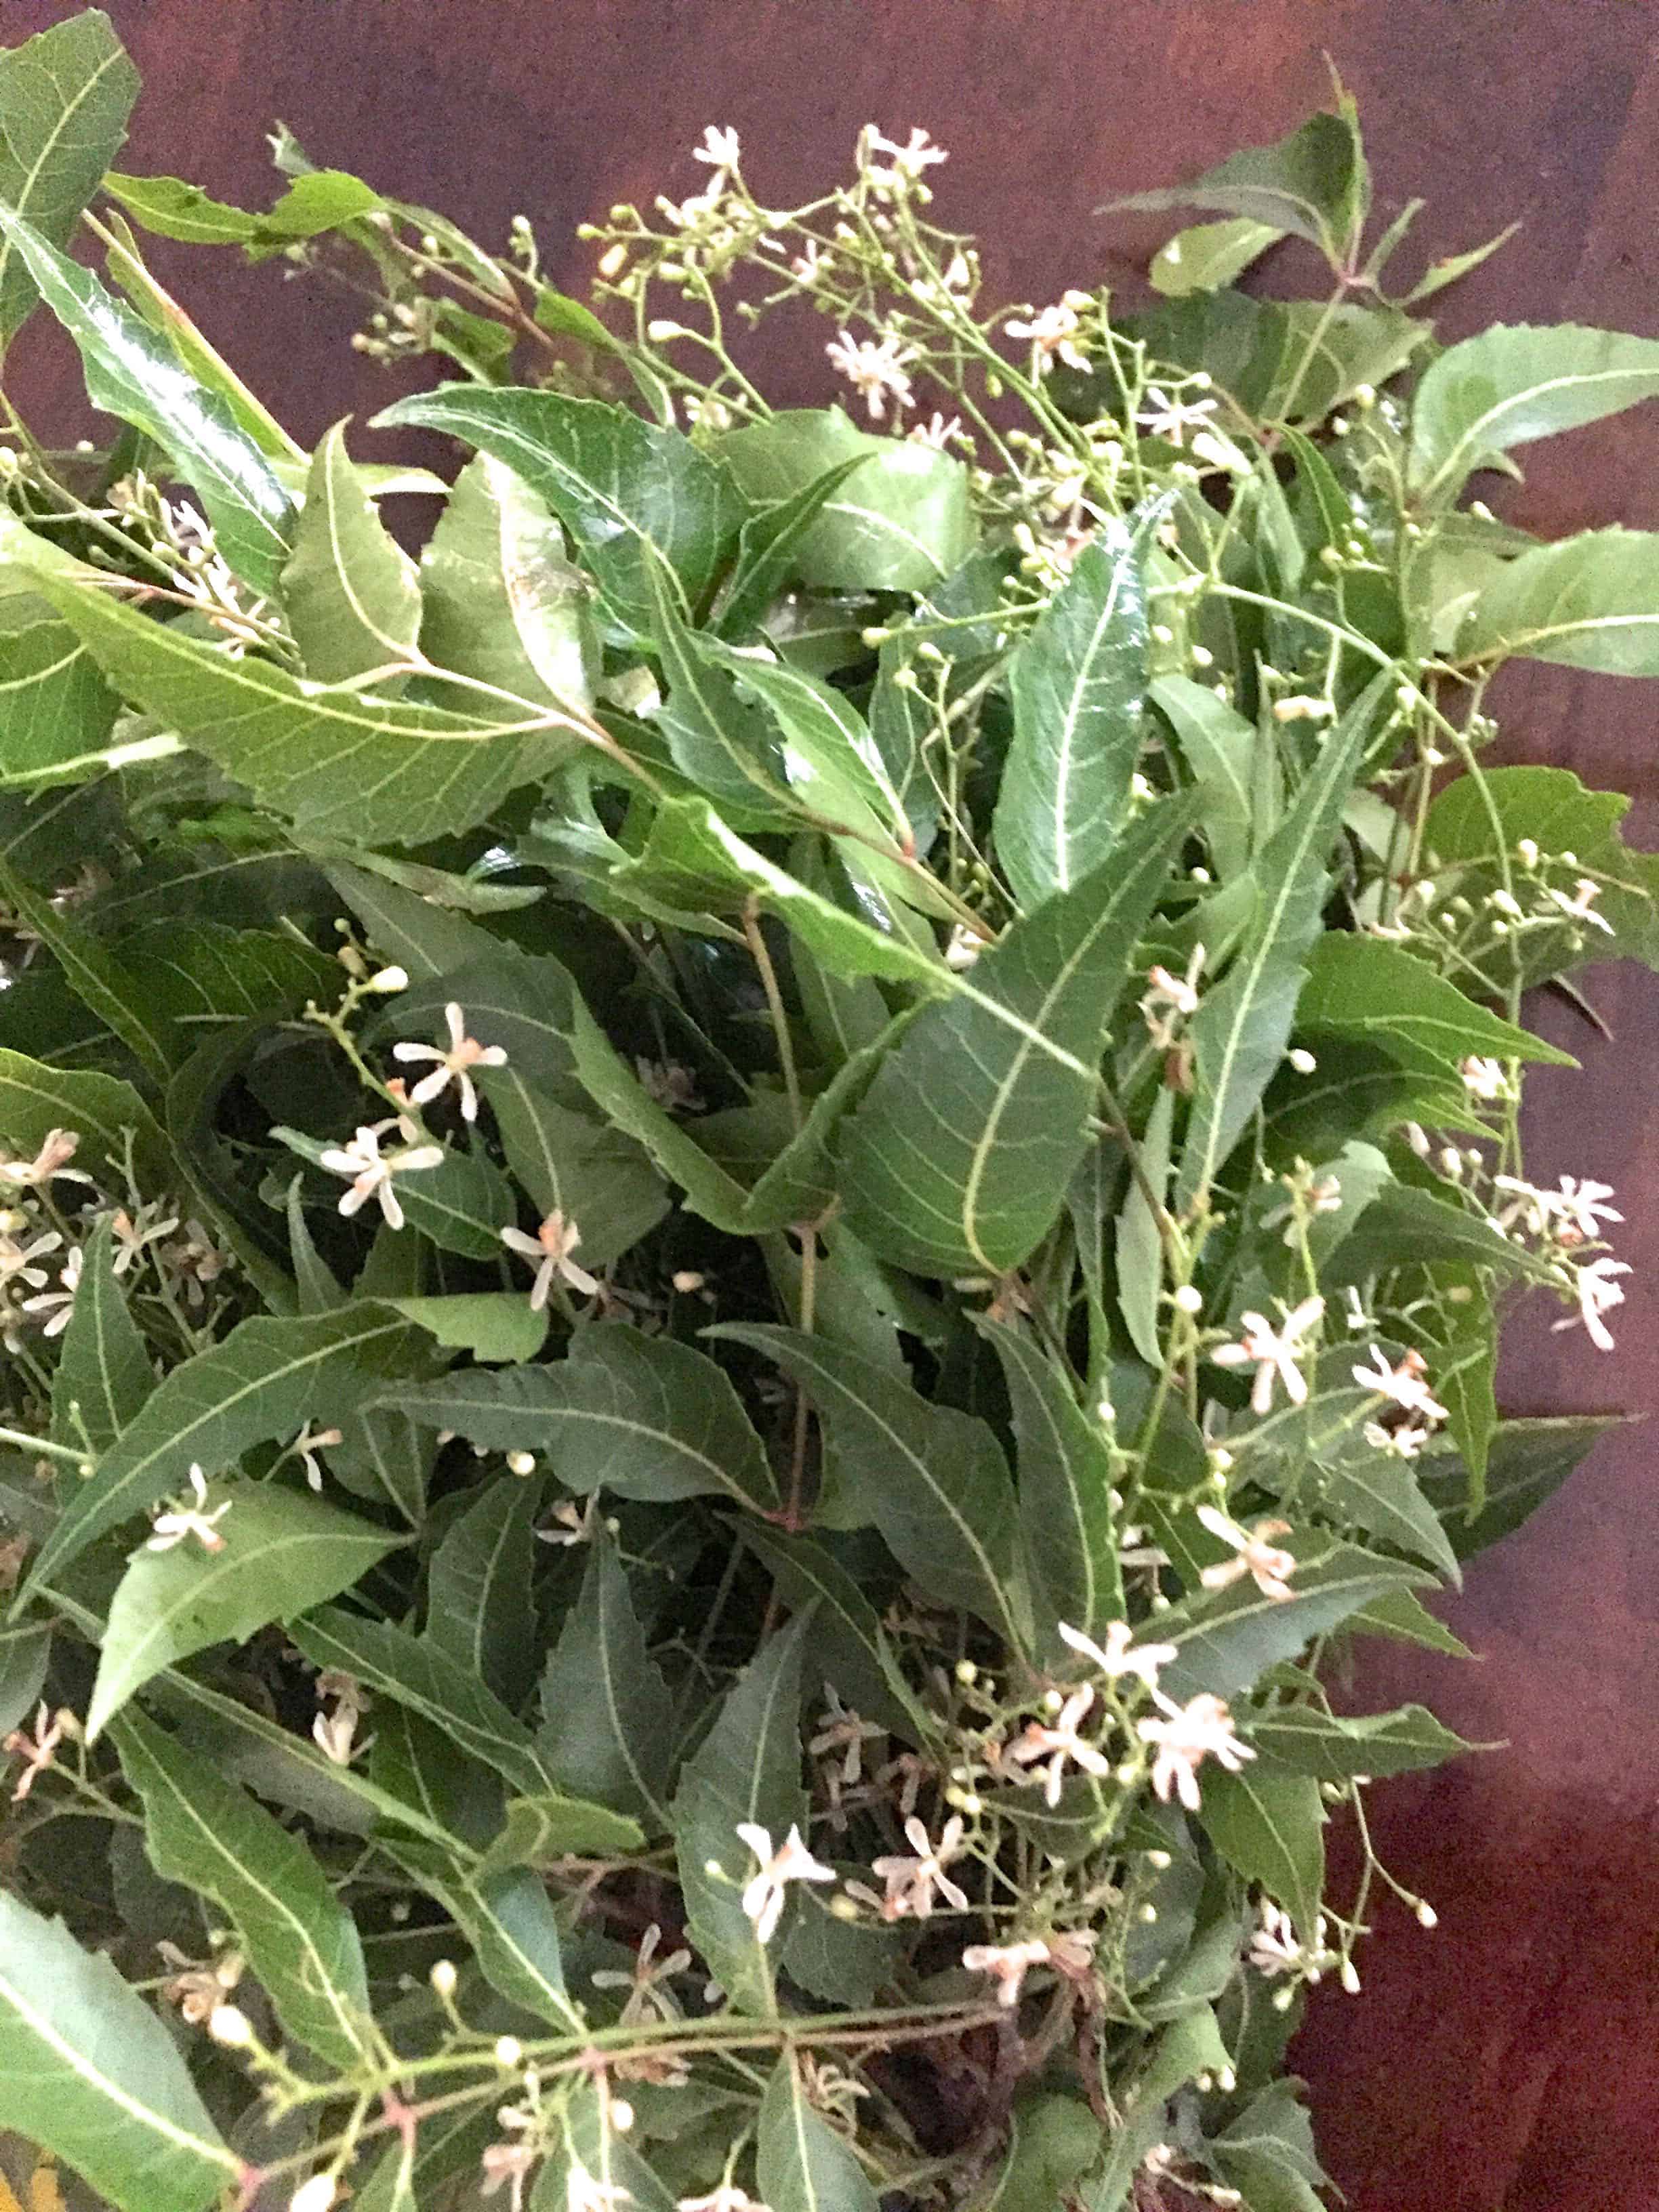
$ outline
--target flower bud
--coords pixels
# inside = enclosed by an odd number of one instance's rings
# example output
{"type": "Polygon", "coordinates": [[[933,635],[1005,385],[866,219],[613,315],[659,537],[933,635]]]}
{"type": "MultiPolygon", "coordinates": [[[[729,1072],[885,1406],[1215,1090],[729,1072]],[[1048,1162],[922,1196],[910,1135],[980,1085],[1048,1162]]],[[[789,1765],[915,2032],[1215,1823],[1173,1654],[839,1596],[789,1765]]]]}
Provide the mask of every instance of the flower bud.
{"type": "Polygon", "coordinates": [[[609,2105],[609,2117],[611,2127],[618,2133],[626,2133],[634,2127],[635,2118],[635,2106],[626,2100],[615,2099],[609,2105]]]}
{"type": "Polygon", "coordinates": [[[327,2212],[337,2199],[337,2185],[336,2177],[330,2173],[319,2173],[302,2184],[289,2200],[289,2212],[327,2212]]]}
{"type": "Polygon", "coordinates": [[[252,2027],[245,2013],[234,2005],[222,2004],[216,2007],[210,2015],[207,2025],[210,2034],[214,2040],[227,2048],[240,2049],[250,2047],[254,2040],[252,2027]]]}
{"type": "Polygon", "coordinates": [[[537,1462],[534,1454],[526,1450],[514,1450],[507,1455],[506,1465],[512,1474],[518,1476],[529,1476],[536,1471],[537,1462]]]}
{"type": "Polygon", "coordinates": [[[518,2038],[511,2035],[502,2035],[497,2039],[494,2047],[494,2055],[497,2063],[504,2068],[517,2069],[522,2063],[524,2055],[523,2047],[518,2038]]]}
{"type": "Polygon", "coordinates": [[[441,1958],[434,1961],[429,1971],[429,1981],[434,1992],[446,2002],[453,1998],[458,1984],[458,1971],[453,1961],[447,1958],[441,1958]]]}
{"type": "Polygon", "coordinates": [[[1195,1316],[1201,1313],[1203,1307],[1202,1296],[1195,1287],[1190,1285],[1184,1285],[1176,1289],[1173,1295],[1173,1303],[1179,1311],[1189,1316],[1195,1316]]]}
{"type": "Polygon", "coordinates": [[[377,993],[389,994],[403,991],[409,987],[410,978],[406,970],[401,966],[394,965],[379,970],[370,978],[367,988],[377,993]]]}

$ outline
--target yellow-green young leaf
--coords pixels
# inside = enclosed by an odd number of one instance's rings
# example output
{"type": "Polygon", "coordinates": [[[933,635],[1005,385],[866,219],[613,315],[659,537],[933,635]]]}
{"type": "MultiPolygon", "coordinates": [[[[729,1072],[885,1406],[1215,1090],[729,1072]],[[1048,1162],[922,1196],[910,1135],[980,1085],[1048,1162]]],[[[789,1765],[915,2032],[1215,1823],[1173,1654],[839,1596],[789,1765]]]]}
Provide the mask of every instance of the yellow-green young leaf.
{"type": "Polygon", "coordinates": [[[425,1639],[483,1680],[511,1708],[520,1707],[534,1679],[538,1636],[532,1587],[535,1564],[532,1528],[544,1486],[539,1479],[507,1474],[485,1484],[463,1513],[447,1527],[428,1567],[425,1639]]]}
{"type": "Polygon", "coordinates": [[[161,446],[199,495],[226,561],[258,592],[273,592],[290,544],[293,506],[262,451],[239,425],[223,397],[198,385],[161,338],[108,294],[93,272],[60,253],[27,221],[0,204],[0,236],[81,351],[88,393],[94,406],[118,416],[161,446]]]}
{"type": "Polygon", "coordinates": [[[757,1869],[755,1855],[736,1832],[739,1824],[756,1824],[767,1832],[775,1851],[806,1814],[807,1801],[801,1778],[802,1640],[809,1616],[800,1616],[764,1645],[727,1694],[712,1728],[684,1771],[672,1807],[673,1830],[682,1889],[687,1907],[687,1934],[736,2010],[769,2012],[774,2008],[771,1962],[741,1904],[743,1887],[757,1869]]]}
{"type": "Polygon", "coordinates": [[[1466,478],[1498,453],[1602,418],[1659,392],[1659,341],[1570,324],[1547,326],[1497,325],[1442,351],[1419,380],[1413,400],[1408,480],[1424,501],[1453,497],[1466,478]]]}
{"type": "Polygon", "coordinates": [[[1325,741],[1280,826],[1255,857],[1250,872],[1259,890],[1254,913],[1225,976],[1206,993],[1191,1024],[1197,1085],[1179,1170],[1176,1203],[1183,1209],[1207,1192],[1283,1060],[1292,1031],[1307,957],[1319,934],[1332,848],[1378,710],[1394,688],[1393,672],[1384,670],[1352,705],[1325,741]]]}
{"type": "Polygon", "coordinates": [[[665,1806],[672,1777],[675,1745],[669,1692],[650,1653],[612,1538],[602,1531],[593,1538],[579,1600],[568,1613],[543,1675],[538,1745],[563,1789],[651,1824],[651,1833],[664,1833],[670,1825],[665,1806]]]}
{"type": "Polygon", "coordinates": [[[114,1739],[125,1775],[143,1805],[146,1850],[157,1873],[211,1899],[226,1916],[287,2033],[322,2060],[345,2069],[361,2063],[369,2050],[369,2001],[366,1971],[356,1926],[307,1846],[245,1791],[224,1778],[217,1764],[160,1729],[135,1709],[114,1723],[114,1739]]]}
{"type": "Polygon", "coordinates": [[[1157,501],[1132,529],[1110,522],[1079,552],[1065,584],[1014,654],[1009,672],[1015,721],[994,819],[997,855],[1021,905],[1030,910],[1054,894],[1069,890],[1099,866],[1116,844],[1142,740],[1149,627],[1142,560],[1168,502],[1157,501]]]}
{"type": "Polygon", "coordinates": [[[653,608],[643,571],[653,555],[672,574],[684,610],[696,612],[728,556],[746,514],[745,503],[725,464],[703,453],[677,431],[655,427],[620,405],[527,389],[457,385],[399,400],[375,418],[375,427],[413,423],[459,438],[514,469],[559,518],[617,616],[633,629],[649,635],[653,608]]]}
{"type": "Polygon", "coordinates": [[[530,1730],[495,1695],[475,1672],[428,1641],[388,1624],[371,1621],[338,1607],[327,1607],[289,1625],[291,1641],[320,1668],[337,1668],[355,1675],[372,1690],[423,1717],[471,1754],[495,1767],[519,1795],[532,1796],[558,1790],[559,1783],[539,1753],[530,1730]]]}
{"type": "Polygon", "coordinates": [[[754,502],[787,502],[822,483],[825,472],[849,467],[848,476],[831,485],[818,514],[792,546],[789,570],[805,584],[830,590],[924,592],[960,565],[973,550],[975,532],[965,468],[959,460],[927,446],[882,437],[859,429],[839,407],[823,410],[787,410],[726,435],[718,447],[744,494],[754,502]]]}
{"type": "Polygon", "coordinates": [[[1201,1592],[1177,1601],[1157,1620],[1158,1640],[1175,1644],[1178,1653],[1160,1678],[1166,1694],[1182,1702],[1204,1690],[1228,1698],[1248,1690],[1269,1666],[1295,1656],[1314,1636],[1337,1626],[1382,1595],[1423,1586],[1430,1579],[1425,1571],[1338,1543],[1315,1551],[1305,1540],[1295,1549],[1297,1563],[1290,1601],[1267,1599],[1248,1578],[1218,1592],[1201,1592]]]}
{"type": "Polygon", "coordinates": [[[1259,1883],[1266,1893],[1290,1911],[1304,1941],[1314,1939],[1324,1877],[1323,1824],[1325,1814],[1317,1782],[1310,1776],[1259,1773],[1249,1765],[1237,1774],[1212,1766],[1206,1768],[1202,1784],[1201,1823],[1222,1856],[1246,1881],[1259,1883]]]}
{"type": "Polygon", "coordinates": [[[568,2033],[584,2033],[584,2020],[566,1994],[559,1926],[544,1880],[526,1867],[489,1875],[460,1870],[451,1856],[422,1843],[400,1840],[381,1844],[388,1856],[441,1905],[472,1950],[479,1969],[492,1988],[515,2004],[568,2033]]]}
{"type": "Polygon", "coordinates": [[[842,1191],[851,1227],[880,1256],[925,1274],[1004,1273],[1026,1258],[1053,1224],[1084,1150],[1106,1023],[1126,979],[1136,940],[1149,918],[1192,817],[1187,803],[1175,800],[1152,810],[1095,873],[1015,923],[969,972],[975,996],[922,1011],[882,1065],[838,1143],[842,1191]]]}
{"type": "Polygon", "coordinates": [[[335,170],[317,170],[294,179],[269,211],[249,212],[215,199],[198,185],[172,176],[138,177],[111,173],[103,179],[104,188],[149,232],[183,242],[204,246],[234,244],[247,247],[252,258],[289,241],[315,236],[380,209],[380,197],[355,175],[335,170]]]}
{"type": "Polygon", "coordinates": [[[545,502],[505,464],[487,453],[476,457],[461,472],[420,562],[425,608],[420,638],[424,653],[437,666],[490,684],[518,697],[586,710],[591,706],[599,651],[584,580],[564,556],[562,535],[545,502]]]}
{"type": "Polygon", "coordinates": [[[83,779],[100,772],[107,766],[118,701],[104,683],[90,655],[72,629],[57,619],[47,603],[28,594],[0,600],[0,787],[33,789],[83,779]]]}
{"type": "Polygon", "coordinates": [[[314,836],[410,845],[452,833],[481,820],[514,788],[544,774],[564,757],[565,741],[552,708],[544,718],[495,710],[469,716],[337,688],[312,685],[266,661],[239,659],[86,588],[37,571],[40,590],[83,640],[118,692],[159,717],[273,809],[314,836]]]}
{"type": "Polygon", "coordinates": [[[592,1327],[580,1333],[565,1358],[552,1364],[453,1373],[437,1381],[398,1388],[394,1403],[424,1425],[453,1430],[486,1449],[547,1451],[568,1486],[661,1503],[719,1492],[764,1514],[778,1513],[783,1504],[775,1474],[730,1381],[705,1354],[673,1339],[621,1327],[592,1327]]]}
{"type": "Polygon", "coordinates": [[[777,2063],[760,2106],[757,2145],[757,2183],[765,2203],[792,2208],[792,2212],[878,2212],[877,2194],[846,2138],[830,2126],[806,2096],[793,2051],[787,2048],[777,2063]]]}
{"type": "Polygon", "coordinates": [[[0,2124],[59,2155],[120,2212],[202,2212],[246,2171],[217,2132],[166,2028],[103,1955],[82,1951],[61,1920],[46,1920],[9,1893],[0,1893],[0,2124]]]}
{"type": "Polygon", "coordinates": [[[100,1216],[84,1249],[80,1278],[52,1385],[52,1432],[54,1439],[98,1453],[106,1451],[142,1407],[156,1385],[145,1340],[129,1313],[114,1267],[112,1216],[100,1216]]]}
{"type": "Polygon", "coordinates": [[[1045,1601],[1039,1624],[1054,1657],[1062,1650],[1054,1629],[1061,1622],[1097,1638],[1125,1616],[1116,1516],[1112,1506],[1113,1463],[1101,1426],[1079,1407],[1068,1380],[1029,1334],[981,1321],[980,1332],[999,1355],[1009,1395],[1015,1440],[1020,1527],[1038,1598],[1045,1601]]]}
{"type": "Polygon", "coordinates": [[[137,1091],[125,1081],[93,1071],[65,1071],[9,1050],[0,1050],[0,1143],[11,1157],[33,1159],[53,1127],[76,1133],[81,1139],[73,1164],[92,1173],[112,1193],[125,1190],[127,1138],[131,1132],[133,1159],[142,1181],[151,1188],[166,1188],[177,1175],[167,1139],[137,1091]]]}
{"type": "MultiPolygon", "coordinates": [[[[140,85],[137,73],[102,10],[88,9],[0,55],[0,203],[29,221],[52,246],[68,246],[80,216],[125,137],[126,124],[140,85]]],[[[36,301],[36,287],[11,238],[0,242],[0,349],[12,337],[36,301]]]]}
{"type": "Polygon", "coordinates": [[[480,1879],[524,1866],[539,1872],[551,1870],[572,1857],[611,1856],[644,1850],[646,1837],[638,1822],[603,1805],[557,1793],[545,1793],[532,1798],[514,1798],[507,1804],[502,1832],[489,1843],[478,1865],[480,1879]]]}
{"type": "Polygon", "coordinates": [[[1295,132],[1272,145],[1241,150],[1190,183],[1118,198],[1097,212],[1131,210],[1153,210],[1190,205],[1249,219],[1306,239],[1335,260],[1362,224],[1370,204],[1370,183],[1352,101],[1343,94],[1338,112],[1316,113],[1295,132]]]}
{"type": "Polygon", "coordinates": [[[1155,256],[1147,273],[1153,289],[1166,297],[1175,298],[1227,285],[1285,234],[1282,226],[1242,217],[1189,227],[1170,238],[1155,256]]]}
{"type": "Polygon", "coordinates": [[[185,1490],[191,1464],[212,1471],[230,1466],[252,1444],[294,1435],[309,1418],[335,1420],[381,1387],[380,1376],[410,1340],[410,1323],[382,1306],[362,1303],[331,1313],[297,1319],[255,1318],[242,1323],[223,1341],[173,1368],[81,1487],[33,1563],[28,1588],[45,1579],[106,1531],[145,1510],[164,1494],[185,1490]]]}
{"type": "Polygon", "coordinates": [[[1481,1006],[1401,947],[1374,938],[1330,931],[1314,947],[1297,1014],[1298,1027],[1370,1037],[1409,1066],[1455,1068],[1467,1055],[1478,1054],[1576,1066],[1573,1056],[1481,1006]]]}
{"type": "MultiPolygon", "coordinates": [[[[1522,657],[1632,677],[1659,673],[1659,535],[1615,527],[1586,532],[1521,555],[1481,589],[1456,635],[1454,657],[1462,662],[1522,657]]],[[[1652,381],[1659,391],[1659,368],[1652,381]]]]}
{"type": "Polygon", "coordinates": [[[817,1336],[774,1325],[728,1324],[709,1333],[745,1343],[775,1361],[807,1392],[817,1409],[842,1482],[860,1520],[875,1522],[902,1565],[930,1595],[1000,1627],[1018,1650],[1029,1644],[1019,1585],[1015,1496],[1001,1446],[986,1422],[950,1407],[933,1405],[903,1381],[817,1336]]]}
{"type": "Polygon", "coordinates": [[[283,605],[307,676],[323,684],[342,683],[383,668],[400,667],[414,656],[421,625],[421,593],[415,565],[384,528],[369,495],[346,453],[343,422],[334,424],[318,446],[309,470],[305,500],[295,528],[294,550],[281,576],[283,605]]]}
{"type": "Polygon", "coordinates": [[[134,1553],[112,1600],[86,1726],[90,1741],[139,1689],[166,1666],[217,1643],[244,1643],[265,1624],[305,1612],[347,1589],[403,1539],[325,1504],[306,1491],[289,1491],[274,1483],[234,1482],[209,1487],[210,1512],[228,1506],[216,1527],[221,1548],[208,1552],[191,1536],[162,1551],[143,1547],[134,1553]]]}

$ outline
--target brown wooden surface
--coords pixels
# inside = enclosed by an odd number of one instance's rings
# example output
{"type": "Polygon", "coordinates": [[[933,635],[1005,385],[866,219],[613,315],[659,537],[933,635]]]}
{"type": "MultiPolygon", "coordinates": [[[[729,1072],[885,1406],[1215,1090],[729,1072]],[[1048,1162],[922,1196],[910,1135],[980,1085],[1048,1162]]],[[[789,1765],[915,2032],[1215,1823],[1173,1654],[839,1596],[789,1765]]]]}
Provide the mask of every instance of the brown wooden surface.
{"type": "MultiPolygon", "coordinates": [[[[702,173],[685,155],[707,121],[738,125],[757,185],[783,201],[836,173],[860,124],[925,125],[953,151],[939,179],[940,219],[985,234],[994,277],[1012,296],[1046,301],[1068,283],[1118,279],[1135,234],[1088,217],[1111,191],[1188,177],[1237,145],[1278,136],[1325,97],[1327,52],[1358,96],[1383,206],[1423,194],[1425,252],[1455,251],[1520,216],[1522,237],[1443,304],[1442,331],[1455,336],[1492,320],[1575,319],[1659,333],[1659,5],[1628,0],[105,0],[148,79],[128,166],[185,174],[234,198],[268,191],[263,131],[280,114],[311,150],[501,240],[514,210],[532,216],[549,247],[616,199],[688,190],[702,173]]],[[[1377,1840],[1399,1875],[1438,1906],[1437,1934],[1387,1910],[1358,1999],[1322,1992],[1297,2055],[1314,2083],[1326,2156],[1357,2212],[1644,2212],[1659,2203],[1659,1504],[1650,1436],[1638,1427],[1606,1443],[1558,1500],[1475,1570],[1447,1616],[1481,1656],[1472,1667],[1389,1651],[1370,1660],[1360,1689],[1375,1697],[1425,1696],[1467,1735],[1510,1749],[1378,1794],[1377,1840]]],[[[1530,1130],[1538,1169],[1589,1174],[1620,1186],[1629,1219],[1619,1250],[1636,1265],[1615,1360],[1531,1325],[1506,1358],[1504,1402],[1511,1413],[1659,1406],[1659,1341],[1651,1285],[1659,1256],[1659,979],[1622,970],[1598,977],[1595,996],[1618,1038],[1610,1047],[1569,1017],[1549,1018],[1588,1071],[1539,1073],[1530,1130]]],[[[351,311],[340,298],[201,253],[167,257],[210,334],[307,440],[350,406],[366,416],[392,387],[343,349],[351,311]]],[[[1658,689],[1540,672],[1507,680],[1508,751],[1633,791],[1637,836],[1659,844],[1658,689]]],[[[1533,452],[1528,483],[1497,503],[1552,532],[1610,520],[1659,527],[1659,409],[1533,452]]],[[[46,0],[0,0],[0,33],[9,41],[69,12],[46,0]]],[[[37,387],[59,373],[45,332],[27,339],[37,387]]],[[[811,361],[783,371],[794,395],[814,396],[811,361]]],[[[573,246],[562,267],[579,289],[588,257],[573,246]]]]}

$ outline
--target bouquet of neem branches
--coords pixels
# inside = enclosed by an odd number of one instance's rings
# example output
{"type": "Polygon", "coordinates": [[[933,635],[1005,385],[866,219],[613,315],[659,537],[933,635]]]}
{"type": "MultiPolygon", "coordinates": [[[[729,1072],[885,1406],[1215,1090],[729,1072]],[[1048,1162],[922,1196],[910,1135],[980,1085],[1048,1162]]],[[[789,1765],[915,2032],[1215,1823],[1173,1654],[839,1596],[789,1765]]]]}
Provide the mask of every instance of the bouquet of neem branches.
{"type": "Polygon", "coordinates": [[[1540,544],[1464,495],[1517,447],[1659,392],[1659,344],[1589,328],[1497,328],[1443,351],[1413,308],[1488,248],[1395,278],[1410,210],[1372,245],[1368,175],[1349,104],[1142,206],[1202,210],[1153,263],[1158,305],[1125,316],[1097,289],[1024,307],[987,303],[973,243],[933,223],[939,147],[862,133],[850,182],[794,210],[757,201],[733,133],[709,131],[702,190],[599,225],[593,309],[550,287],[523,219],[501,253],[276,139],[281,196],[250,214],[174,179],[112,173],[135,81],[106,19],[87,13],[0,58],[0,324],[55,316],[113,441],[51,453],[9,407],[0,453],[0,1123],[6,1895],[0,1900],[0,2123],[127,2212],[450,2212],[486,2198],[519,2212],[1030,2212],[1313,2208],[1323,2179],[1284,2053],[1306,1986],[1355,1964],[1374,1917],[1435,1919],[1370,1850],[1364,1787],[1462,1748],[1425,1710],[1347,1710],[1339,1657],[1355,1634],[1460,1649],[1424,1603],[1582,1457],[1598,1423],[1498,1419],[1492,1384],[1499,1313],[1534,1294],[1605,1351],[1623,1287],[1604,1184],[1528,1181],[1516,1130],[1524,1066],[1566,1056],[1523,1027],[1524,994],[1605,956],[1659,957],[1655,860],[1621,843],[1623,801],[1555,769],[1482,767],[1488,679],[1510,657],[1659,673],[1659,539],[1613,527],[1540,544]],[[447,379],[379,417],[453,441],[455,482],[377,458],[374,424],[301,451],[146,266],[141,232],[274,258],[364,296],[360,350],[447,379]],[[775,412],[744,365],[773,319],[817,363],[832,404],[775,412]],[[1317,296],[1261,301],[1231,281],[1286,238],[1317,296]],[[1338,1809],[1358,1824],[1359,1884],[1327,1890],[1322,1828],[1338,1809]]]}

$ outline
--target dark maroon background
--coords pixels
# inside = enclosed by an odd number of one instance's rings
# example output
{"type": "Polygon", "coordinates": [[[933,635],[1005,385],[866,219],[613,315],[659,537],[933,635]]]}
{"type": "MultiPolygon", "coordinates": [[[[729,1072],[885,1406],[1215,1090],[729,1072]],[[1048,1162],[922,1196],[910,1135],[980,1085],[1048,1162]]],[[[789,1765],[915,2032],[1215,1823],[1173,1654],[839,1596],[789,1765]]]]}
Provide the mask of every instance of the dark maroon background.
{"type": "MultiPolygon", "coordinates": [[[[1328,96],[1327,53],[1358,97],[1384,213],[1420,193],[1424,256],[1457,251],[1518,216],[1525,228],[1504,253],[1440,303],[1443,334],[1509,321],[1574,319],[1659,334],[1659,11],[1650,0],[106,0],[149,83],[126,160],[261,205],[270,186],[263,132],[280,115],[314,156],[443,210],[495,242],[516,210],[531,216],[570,289],[580,289],[589,254],[559,242],[615,200],[690,189],[702,173],[686,154],[707,122],[737,125],[757,187],[783,203],[837,175],[860,124],[926,125],[953,153],[936,178],[939,220],[985,235],[994,283],[1039,303],[1070,283],[1126,282],[1158,232],[1090,218],[1112,191],[1189,177],[1235,146],[1278,136],[1328,96]]],[[[1314,2083],[1326,2156],[1357,2212],[1643,2212],[1659,2204],[1659,1515],[1649,1431],[1638,1425],[1606,1442],[1560,1497],[1475,1570],[1446,1616],[1481,1656],[1472,1666],[1385,1651],[1368,1661],[1367,1694],[1425,1697],[1468,1735],[1508,1750],[1376,1793],[1378,1839],[1393,1866],[1440,1910],[1434,1935],[1389,1908],[1358,1999],[1322,1992],[1297,2056],[1314,2083]]],[[[1530,1131],[1537,1170],[1589,1174],[1619,1185],[1629,1219],[1619,1251],[1636,1264],[1615,1358],[1524,1322],[1504,1364],[1510,1412],[1655,1407],[1659,1380],[1651,1280],[1659,1224],[1645,1182],[1659,1155],[1659,981],[1612,969],[1593,979],[1611,1045],[1563,1009],[1545,1018],[1587,1067],[1535,1075],[1530,1131]]],[[[343,346],[354,318],[343,297],[216,254],[161,254],[210,336],[307,442],[349,406],[367,416],[393,387],[343,346]]],[[[1637,835],[1659,844],[1654,688],[1539,670],[1505,679],[1506,751],[1632,791],[1637,835]]],[[[1649,410],[1530,453],[1528,482],[1496,502],[1552,532],[1609,520],[1659,527],[1659,410],[1649,410]]],[[[37,320],[18,348],[20,386],[50,408],[61,361],[37,320]]],[[[9,42],[70,12],[50,0],[0,0],[0,34],[9,42]]],[[[799,358],[781,372],[805,397],[799,358]]]]}

